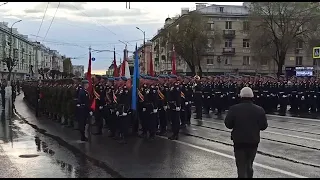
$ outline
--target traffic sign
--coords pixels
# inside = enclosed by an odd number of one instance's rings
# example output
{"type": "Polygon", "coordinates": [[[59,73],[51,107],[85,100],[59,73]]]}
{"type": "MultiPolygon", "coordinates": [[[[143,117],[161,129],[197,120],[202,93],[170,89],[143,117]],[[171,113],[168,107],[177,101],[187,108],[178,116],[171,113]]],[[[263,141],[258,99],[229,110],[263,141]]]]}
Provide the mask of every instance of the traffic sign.
{"type": "Polygon", "coordinates": [[[95,58],[93,57],[90,59],[93,61],[95,61],[95,58]]]}
{"type": "Polygon", "coordinates": [[[320,59],[320,47],[314,47],[313,50],[313,58],[316,59],[320,59]]]}

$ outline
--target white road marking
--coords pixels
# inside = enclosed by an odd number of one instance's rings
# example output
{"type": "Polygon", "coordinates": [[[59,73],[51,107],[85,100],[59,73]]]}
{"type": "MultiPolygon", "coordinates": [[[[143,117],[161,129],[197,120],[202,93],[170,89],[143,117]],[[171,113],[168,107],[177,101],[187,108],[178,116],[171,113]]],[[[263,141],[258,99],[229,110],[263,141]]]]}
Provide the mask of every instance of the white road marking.
{"type": "Polygon", "coordinates": [[[285,116],[273,115],[267,114],[267,116],[280,118],[285,119],[298,119],[303,121],[307,121],[318,122],[320,123],[320,120],[308,118],[295,117],[289,116],[285,116]]]}
{"type": "MultiPolygon", "coordinates": [[[[319,139],[315,139],[306,137],[298,136],[287,134],[280,133],[276,132],[268,131],[262,131],[262,133],[267,133],[280,135],[290,137],[301,139],[309,140],[314,141],[320,142],[320,141],[319,139]]],[[[223,124],[225,123],[213,122],[205,120],[199,120],[201,121],[214,124],[223,124]]]]}
{"type": "MultiPolygon", "coordinates": [[[[235,159],[234,156],[233,156],[216,151],[212,150],[206,148],[191,144],[177,140],[174,140],[174,142],[181,144],[201,150],[211,153],[221,156],[231,159],[235,159]]],[[[252,163],[256,166],[266,169],[276,172],[280,173],[297,178],[309,178],[304,176],[303,176],[290,172],[276,168],[265,165],[258,163],[254,163],[256,162],[252,163]]],[[[166,137],[158,136],[159,137],[163,139],[167,139],[166,137]]]]}
{"type": "Polygon", "coordinates": [[[314,141],[320,142],[320,140],[319,139],[315,139],[306,137],[297,136],[288,134],[284,134],[276,132],[266,131],[262,131],[264,132],[274,134],[285,136],[292,137],[300,139],[302,139],[314,141]]]}

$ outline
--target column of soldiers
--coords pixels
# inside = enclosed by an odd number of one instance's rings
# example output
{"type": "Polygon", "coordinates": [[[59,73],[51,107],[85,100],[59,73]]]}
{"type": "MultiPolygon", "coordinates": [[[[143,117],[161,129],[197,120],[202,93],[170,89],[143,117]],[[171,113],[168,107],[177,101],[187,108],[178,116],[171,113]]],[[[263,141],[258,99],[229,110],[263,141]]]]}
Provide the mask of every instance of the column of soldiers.
{"type": "Polygon", "coordinates": [[[25,98],[36,110],[36,116],[45,116],[64,125],[80,130],[81,140],[86,141],[87,139],[84,132],[84,128],[89,117],[94,116],[96,131],[92,134],[99,135],[103,134],[103,127],[108,129],[109,137],[117,140],[121,143],[126,143],[130,130],[133,134],[150,140],[154,140],[156,134],[162,135],[166,135],[169,127],[173,134],[168,138],[174,140],[178,139],[179,130],[189,125],[192,113],[191,108],[194,104],[196,114],[195,119],[202,119],[202,113],[210,117],[210,111],[214,111],[219,116],[231,106],[237,103],[240,99],[238,95],[240,90],[245,86],[250,86],[253,90],[255,95],[254,102],[263,107],[268,114],[277,111],[284,116],[287,111],[287,106],[290,105],[292,113],[303,112],[320,112],[320,82],[315,78],[298,78],[294,77],[286,80],[283,76],[278,79],[268,76],[244,76],[240,77],[232,76],[221,76],[200,78],[199,76],[191,77],[178,77],[174,75],[161,75],[157,77],[141,76],[137,94],[138,99],[137,101],[138,107],[137,112],[132,112],[131,107],[132,96],[131,89],[131,81],[124,77],[109,78],[104,76],[96,76],[93,79],[93,92],[91,96],[87,90],[89,82],[85,80],[73,79],[30,81],[24,82],[22,86],[25,98]],[[95,100],[95,105],[90,105],[93,99],[95,100]],[[142,132],[138,134],[140,126],[142,132]]]}

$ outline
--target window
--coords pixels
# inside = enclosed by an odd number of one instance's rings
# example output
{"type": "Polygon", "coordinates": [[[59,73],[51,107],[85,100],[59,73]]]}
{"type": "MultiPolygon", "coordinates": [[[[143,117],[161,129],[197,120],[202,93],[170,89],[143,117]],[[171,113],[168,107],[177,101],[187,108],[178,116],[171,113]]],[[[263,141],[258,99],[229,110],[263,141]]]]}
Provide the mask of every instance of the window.
{"type": "Polygon", "coordinates": [[[227,56],[227,58],[226,56],[224,62],[225,64],[226,65],[230,65],[231,63],[231,56],[227,56]]]}
{"type": "Polygon", "coordinates": [[[303,47],[303,41],[302,40],[298,40],[296,43],[296,48],[298,49],[302,49],[303,47]]]}
{"type": "Polygon", "coordinates": [[[243,47],[245,48],[249,48],[249,39],[243,39],[243,47]]]}
{"type": "Polygon", "coordinates": [[[227,48],[231,48],[232,46],[232,40],[226,40],[225,43],[225,47],[227,48]]]}
{"type": "Polygon", "coordinates": [[[207,24],[207,28],[209,31],[213,31],[214,29],[214,23],[209,23],[207,24]]]}
{"type": "Polygon", "coordinates": [[[250,65],[250,57],[248,56],[243,56],[243,65],[250,65]]]}
{"type": "Polygon", "coordinates": [[[214,59],[212,58],[208,58],[207,61],[207,65],[211,65],[214,64],[214,59]]]}
{"type": "Polygon", "coordinates": [[[318,66],[319,62],[318,63],[317,59],[313,59],[313,64],[314,66],[318,66]]]}
{"type": "Polygon", "coordinates": [[[213,47],[214,43],[214,39],[210,39],[212,38],[208,39],[208,46],[207,44],[208,48],[209,48],[213,47]]]}
{"type": "Polygon", "coordinates": [[[223,13],[224,11],[224,7],[219,7],[220,12],[223,13]]]}
{"type": "Polygon", "coordinates": [[[300,56],[297,56],[296,59],[296,64],[297,66],[301,66],[302,64],[302,60],[304,59],[300,56]]]}
{"type": "Polygon", "coordinates": [[[232,29],[232,22],[230,21],[226,21],[225,29],[232,29]]]}
{"type": "Polygon", "coordinates": [[[250,30],[249,23],[248,21],[244,21],[243,24],[243,31],[249,31],[250,30]]]}

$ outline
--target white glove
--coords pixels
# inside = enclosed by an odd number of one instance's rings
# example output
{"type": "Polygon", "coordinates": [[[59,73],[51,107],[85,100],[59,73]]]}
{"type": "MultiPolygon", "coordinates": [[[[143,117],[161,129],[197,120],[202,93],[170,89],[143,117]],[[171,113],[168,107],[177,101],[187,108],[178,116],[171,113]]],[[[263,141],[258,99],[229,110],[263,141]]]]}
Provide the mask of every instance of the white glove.
{"type": "Polygon", "coordinates": [[[188,102],[185,102],[185,105],[188,105],[188,102]]]}
{"type": "Polygon", "coordinates": [[[207,99],[210,99],[210,96],[207,96],[207,99]]]}
{"type": "Polygon", "coordinates": [[[204,98],[204,95],[202,95],[202,98],[204,98]]]}
{"type": "Polygon", "coordinates": [[[166,110],[167,110],[168,107],[167,106],[163,106],[163,109],[166,110]]]}
{"type": "Polygon", "coordinates": [[[180,111],[180,107],[176,107],[176,111],[180,111]]]}
{"type": "Polygon", "coordinates": [[[38,99],[38,102],[40,102],[40,99],[38,99]]]}
{"type": "Polygon", "coordinates": [[[127,113],[123,113],[122,116],[127,116],[127,113]]]}
{"type": "Polygon", "coordinates": [[[110,109],[110,112],[113,113],[115,111],[112,109],[110,109]]]}
{"type": "Polygon", "coordinates": [[[153,113],[157,113],[157,109],[153,109],[153,113]]]}
{"type": "Polygon", "coordinates": [[[92,117],[93,113],[91,110],[89,113],[92,117]]]}
{"type": "Polygon", "coordinates": [[[100,111],[102,108],[103,110],[103,106],[99,106],[100,111]]]}
{"type": "Polygon", "coordinates": [[[119,111],[118,112],[117,110],[116,115],[119,116],[119,111]]]}
{"type": "Polygon", "coordinates": [[[143,110],[144,113],[146,110],[146,108],[141,109],[143,110]]]}

